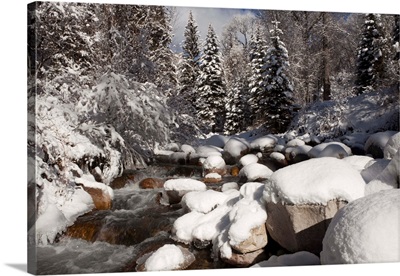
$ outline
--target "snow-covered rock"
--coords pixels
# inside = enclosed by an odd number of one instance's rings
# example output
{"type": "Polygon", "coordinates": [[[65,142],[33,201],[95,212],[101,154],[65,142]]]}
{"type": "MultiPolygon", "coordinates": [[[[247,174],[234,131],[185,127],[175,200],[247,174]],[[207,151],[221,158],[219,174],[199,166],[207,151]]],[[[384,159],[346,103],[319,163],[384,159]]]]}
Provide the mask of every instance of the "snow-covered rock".
{"type": "Polygon", "coordinates": [[[248,198],[244,198],[237,202],[229,213],[229,218],[231,223],[228,230],[229,242],[232,248],[242,253],[252,252],[263,248],[268,242],[265,226],[265,223],[267,219],[267,213],[264,206],[254,200],[248,198]]]}
{"type": "Polygon", "coordinates": [[[293,147],[304,146],[305,144],[305,142],[304,141],[297,138],[290,140],[286,145],[286,147],[293,147]]]}
{"type": "Polygon", "coordinates": [[[213,155],[222,156],[223,149],[215,146],[207,145],[203,145],[205,146],[199,146],[196,151],[199,156],[205,158],[206,158],[213,155]]]}
{"type": "Polygon", "coordinates": [[[252,154],[248,154],[240,158],[239,162],[239,166],[240,165],[243,167],[249,164],[256,163],[257,163],[259,159],[256,155],[252,154]]]}
{"type": "Polygon", "coordinates": [[[243,198],[251,199],[254,200],[259,201],[262,199],[264,188],[265,183],[253,182],[247,182],[240,187],[240,190],[239,190],[242,197],[243,198]]]}
{"type": "Polygon", "coordinates": [[[216,155],[212,155],[208,157],[205,160],[202,165],[205,172],[205,174],[214,173],[212,172],[222,175],[226,173],[226,168],[225,170],[226,165],[225,160],[220,156],[216,155]]]}
{"type": "Polygon", "coordinates": [[[330,220],[340,208],[349,202],[364,196],[365,183],[358,171],[350,166],[345,161],[330,157],[312,159],[280,169],[272,174],[265,184],[263,199],[267,202],[266,207],[268,211],[267,229],[272,238],[283,247],[292,252],[303,250],[318,254],[321,249],[321,243],[330,220]]]}
{"type": "Polygon", "coordinates": [[[308,153],[312,148],[311,146],[307,145],[300,145],[298,146],[285,148],[284,152],[286,160],[291,164],[298,163],[309,159],[308,153]]]}
{"type": "Polygon", "coordinates": [[[166,244],[155,251],[145,255],[138,260],[137,271],[161,271],[182,270],[186,268],[195,261],[195,256],[189,250],[177,245],[170,244],[166,244]]]}
{"type": "Polygon", "coordinates": [[[166,145],[165,148],[166,151],[178,152],[180,150],[180,146],[176,143],[170,143],[166,145]]]}
{"type": "Polygon", "coordinates": [[[203,180],[205,184],[206,182],[207,184],[212,183],[217,183],[221,181],[222,181],[222,176],[220,174],[216,173],[209,173],[206,175],[205,176],[203,180]]]}
{"type": "Polygon", "coordinates": [[[321,264],[369,263],[394,262],[400,262],[400,242],[399,238],[400,228],[400,189],[382,191],[366,196],[350,203],[339,211],[333,218],[325,235],[323,242],[323,249],[321,253],[321,264]]]}
{"type": "Polygon", "coordinates": [[[181,147],[181,151],[188,154],[189,153],[195,153],[196,151],[191,145],[183,144],[181,147]]]}
{"type": "Polygon", "coordinates": [[[255,150],[264,151],[267,149],[271,149],[274,148],[277,143],[278,139],[272,135],[268,135],[256,139],[251,142],[250,145],[251,149],[255,150]]]}
{"type": "Polygon", "coordinates": [[[96,181],[92,175],[82,175],[84,176],[75,178],[76,184],[81,185],[84,190],[92,197],[94,205],[97,210],[107,210],[111,208],[112,204],[112,200],[114,196],[113,190],[108,186],[102,183],[96,181]]]}
{"type": "Polygon", "coordinates": [[[396,189],[400,188],[400,150],[395,155],[390,162],[380,174],[366,185],[365,193],[366,195],[374,193],[381,190],[392,189],[396,189]]]}
{"type": "Polygon", "coordinates": [[[280,169],[272,174],[266,182],[264,194],[264,199],[268,202],[288,204],[327,204],[328,201],[335,199],[341,200],[349,202],[358,198],[364,196],[365,183],[359,172],[350,166],[345,161],[330,157],[312,159],[280,169]]]}
{"type": "Polygon", "coordinates": [[[288,163],[285,157],[285,155],[279,152],[272,152],[269,157],[273,160],[273,162],[279,166],[279,167],[283,167],[288,165],[288,163]]]}
{"type": "Polygon", "coordinates": [[[294,266],[315,265],[319,265],[320,261],[319,257],[309,252],[305,251],[301,251],[291,254],[286,254],[279,256],[274,255],[269,258],[268,260],[264,261],[263,261],[252,266],[250,267],[253,268],[267,267],[290,266],[294,266]]]}
{"type": "Polygon", "coordinates": [[[384,149],[384,158],[389,159],[393,158],[397,152],[400,148],[400,132],[399,132],[394,135],[390,137],[384,149]]]}
{"type": "Polygon", "coordinates": [[[237,183],[235,182],[230,182],[223,184],[221,188],[221,191],[224,192],[230,190],[239,190],[239,187],[237,183]]]}
{"type": "Polygon", "coordinates": [[[374,159],[368,156],[352,155],[354,156],[350,156],[343,158],[343,161],[348,162],[352,167],[361,172],[361,171],[365,169],[368,163],[374,160],[374,159]]]}
{"type": "Polygon", "coordinates": [[[368,183],[374,179],[379,175],[380,175],[390,162],[390,160],[386,159],[374,159],[367,163],[365,167],[361,172],[361,174],[366,183],[368,183]]]}
{"type": "Polygon", "coordinates": [[[190,192],[184,195],[182,199],[183,205],[187,207],[191,211],[196,211],[202,213],[207,213],[211,211],[219,205],[223,204],[228,196],[226,194],[212,190],[206,190],[208,191],[203,191],[197,192],[199,191],[190,192]]]}
{"type": "Polygon", "coordinates": [[[244,139],[242,138],[234,137],[230,139],[229,139],[225,145],[224,147],[224,151],[223,155],[225,160],[228,164],[233,164],[237,162],[241,157],[247,154],[250,150],[250,146],[248,142],[244,139]]]}
{"type": "Polygon", "coordinates": [[[226,143],[230,138],[222,135],[214,135],[206,139],[202,142],[203,145],[216,146],[214,147],[224,148],[224,147],[226,143]]]}
{"type": "Polygon", "coordinates": [[[252,163],[242,168],[239,173],[240,181],[243,182],[250,182],[260,180],[264,180],[271,176],[273,172],[273,171],[266,166],[258,163],[252,163]]]}
{"type": "Polygon", "coordinates": [[[352,152],[350,148],[344,144],[339,142],[326,142],[328,143],[323,143],[315,146],[308,152],[309,158],[330,157],[343,158],[352,155],[352,152]]]}
{"type": "Polygon", "coordinates": [[[378,132],[374,134],[371,135],[367,140],[364,146],[366,153],[372,155],[375,159],[378,158],[383,158],[384,156],[384,149],[390,138],[398,132],[395,131],[387,131],[383,132],[378,132]]]}
{"type": "Polygon", "coordinates": [[[187,193],[191,191],[204,191],[206,190],[206,186],[203,182],[196,180],[188,178],[182,178],[180,179],[173,179],[167,180],[164,184],[164,190],[166,191],[167,197],[169,204],[175,204],[180,202],[183,196],[187,193]]]}

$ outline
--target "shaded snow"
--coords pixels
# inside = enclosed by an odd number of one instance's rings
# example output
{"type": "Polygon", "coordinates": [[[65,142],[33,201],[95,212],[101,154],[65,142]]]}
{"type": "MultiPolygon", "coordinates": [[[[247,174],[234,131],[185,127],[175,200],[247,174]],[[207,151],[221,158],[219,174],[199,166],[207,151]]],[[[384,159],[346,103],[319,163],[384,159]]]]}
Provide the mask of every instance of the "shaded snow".
{"type": "Polygon", "coordinates": [[[339,142],[328,142],[326,143],[322,143],[313,147],[308,153],[308,154],[310,158],[327,157],[334,157],[338,158],[338,156],[342,156],[341,158],[347,157],[348,156],[352,154],[352,152],[350,148],[344,144],[339,142]],[[328,147],[329,147],[325,152],[323,151],[328,147]]]}
{"type": "Polygon", "coordinates": [[[287,254],[279,256],[274,255],[269,258],[268,260],[260,262],[250,267],[253,268],[267,267],[288,266],[294,266],[315,265],[319,265],[320,263],[319,257],[309,252],[305,251],[301,251],[291,254],[287,254]]]}

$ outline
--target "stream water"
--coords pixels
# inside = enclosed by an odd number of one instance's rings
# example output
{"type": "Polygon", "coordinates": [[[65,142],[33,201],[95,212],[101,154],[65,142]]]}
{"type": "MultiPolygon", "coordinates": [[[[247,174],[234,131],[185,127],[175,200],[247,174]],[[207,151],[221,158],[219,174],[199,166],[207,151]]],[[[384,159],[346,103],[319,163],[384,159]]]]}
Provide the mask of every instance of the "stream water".
{"type": "MultiPolygon", "coordinates": [[[[202,177],[201,167],[175,166],[166,167],[162,166],[159,167],[151,167],[136,174],[135,183],[131,181],[122,189],[114,190],[112,210],[96,210],[79,217],[73,226],[68,229],[66,233],[59,237],[58,241],[51,245],[37,247],[37,270],[39,274],[67,274],[90,273],[136,271],[136,260],[143,255],[153,251],[166,244],[178,244],[169,235],[175,220],[184,214],[183,209],[178,205],[171,206],[163,203],[162,189],[139,189],[138,182],[142,179],[149,177],[167,178],[172,177],[189,177],[197,179],[202,177]]],[[[196,260],[188,269],[226,268],[230,266],[220,261],[216,261],[211,258],[211,251],[209,247],[200,250],[192,246],[179,244],[187,247],[196,256],[196,260]]],[[[208,187],[216,189],[222,184],[208,187]]],[[[226,178],[225,182],[234,180],[231,178],[226,178]]]]}

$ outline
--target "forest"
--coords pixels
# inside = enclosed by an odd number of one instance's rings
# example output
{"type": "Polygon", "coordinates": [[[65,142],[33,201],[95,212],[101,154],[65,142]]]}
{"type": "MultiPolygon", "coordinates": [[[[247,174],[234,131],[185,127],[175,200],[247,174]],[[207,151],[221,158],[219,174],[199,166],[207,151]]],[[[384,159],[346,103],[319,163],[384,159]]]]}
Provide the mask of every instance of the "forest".
{"type": "Polygon", "coordinates": [[[145,169],[157,163],[159,156],[172,149],[174,145],[201,146],[204,141],[213,137],[257,137],[273,135],[288,142],[301,137],[310,145],[346,139],[354,153],[362,151],[367,137],[376,132],[390,131],[399,132],[399,113],[398,109],[400,48],[399,39],[400,15],[261,10],[249,10],[235,15],[227,22],[221,34],[216,33],[211,23],[207,32],[200,34],[194,13],[181,14],[176,7],[80,3],[36,2],[28,6],[28,192],[29,217],[27,228],[34,232],[30,237],[32,243],[44,245],[57,242],[60,235],[80,216],[91,210],[87,195],[82,193],[82,186],[108,191],[112,195],[110,184],[128,171],[145,169]],[[176,51],[171,45],[174,35],[173,23],[182,15],[186,21],[183,40],[176,51]],[[362,115],[368,119],[363,124],[353,122],[362,115]],[[359,143],[357,135],[363,135],[363,145],[359,143]],[[362,101],[367,109],[357,109],[362,101]],[[47,225],[47,220],[52,220],[55,224],[47,225]]]}

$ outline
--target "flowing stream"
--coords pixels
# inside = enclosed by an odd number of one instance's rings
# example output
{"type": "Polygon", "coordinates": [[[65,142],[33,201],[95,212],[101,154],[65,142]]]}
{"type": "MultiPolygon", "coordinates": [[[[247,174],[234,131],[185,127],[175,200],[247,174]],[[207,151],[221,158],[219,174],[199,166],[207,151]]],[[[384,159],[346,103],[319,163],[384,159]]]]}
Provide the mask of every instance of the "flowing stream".
{"type": "MultiPolygon", "coordinates": [[[[185,213],[180,205],[168,205],[163,202],[163,189],[140,189],[138,185],[140,180],[149,177],[167,178],[172,177],[188,177],[199,179],[202,175],[201,167],[179,166],[155,166],[139,172],[135,178],[135,183],[129,181],[123,189],[114,190],[113,206],[111,210],[96,210],[79,217],[75,223],[53,245],[41,246],[37,248],[37,270],[39,274],[68,274],[136,271],[137,259],[143,255],[153,251],[165,244],[179,244],[170,237],[170,231],[175,220],[185,213]]],[[[230,266],[220,261],[216,261],[211,258],[211,251],[210,247],[201,250],[189,245],[179,245],[186,247],[195,254],[196,260],[188,269],[226,268],[230,266]]],[[[222,184],[207,186],[211,188],[216,188],[222,184]]],[[[234,180],[228,177],[224,182],[234,180]]]]}

